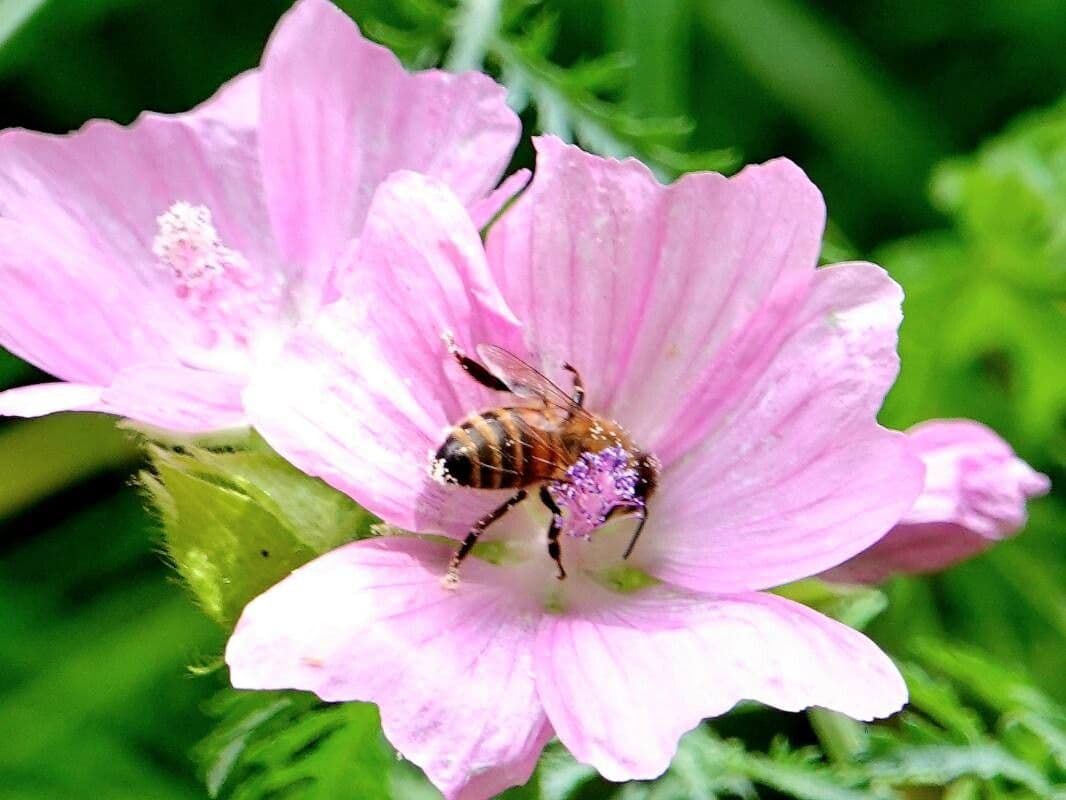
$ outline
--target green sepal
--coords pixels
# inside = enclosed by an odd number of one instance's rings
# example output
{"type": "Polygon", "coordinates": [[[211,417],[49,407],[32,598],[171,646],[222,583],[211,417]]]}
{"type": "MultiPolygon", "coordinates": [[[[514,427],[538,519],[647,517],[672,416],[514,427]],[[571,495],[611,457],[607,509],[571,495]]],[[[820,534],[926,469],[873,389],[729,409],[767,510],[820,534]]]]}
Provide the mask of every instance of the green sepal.
{"type": "Polygon", "coordinates": [[[371,516],[348,497],[291,466],[253,434],[220,450],[188,444],[148,442],[146,446],[152,468],[141,474],[141,484],[161,520],[167,554],[183,580],[207,614],[225,627],[232,627],[246,603],[313,558],[344,543],[370,535],[371,516]]]}
{"type": "Polygon", "coordinates": [[[851,627],[862,630],[887,607],[887,597],[883,592],[874,587],[827,582],[816,578],[809,578],[774,589],[773,593],[810,607],[851,627]]]}

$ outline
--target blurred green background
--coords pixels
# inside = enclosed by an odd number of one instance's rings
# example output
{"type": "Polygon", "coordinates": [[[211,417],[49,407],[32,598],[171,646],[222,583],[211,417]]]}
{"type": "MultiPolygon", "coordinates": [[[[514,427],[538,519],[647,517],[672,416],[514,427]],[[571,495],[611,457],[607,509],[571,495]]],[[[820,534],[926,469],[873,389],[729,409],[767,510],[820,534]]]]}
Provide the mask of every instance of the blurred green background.
{"type": "MultiPolygon", "coordinates": [[[[589,149],[642,156],[667,179],[686,169],[791,156],[826,192],[831,221],[826,258],[871,258],[886,265],[907,290],[903,376],[884,409],[883,422],[900,428],[933,416],[969,416],[988,422],[1060,487],[1066,484],[1066,87],[1066,6],[1061,0],[991,0],[961,4],[906,0],[570,0],[497,3],[481,0],[455,8],[438,0],[350,1],[342,4],[372,37],[387,42],[411,65],[483,66],[508,83],[529,132],[546,129],[576,138],[589,149]]],[[[216,661],[224,634],[189,601],[160,556],[160,534],[132,482],[140,456],[106,418],[60,417],[0,423],[0,798],[196,798],[206,793],[191,752],[213,727],[204,705],[224,682],[218,673],[196,676],[187,667],[216,661]]],[[[0,0],[0,125],[64,132],[95,116],[130,122],[142,109],[181,111],[207,97],[229,76],[254,65],[286,0],[0,0]]],[[[886,588],[891,604],[869,627],[893,655],[930,665],[958,647],[1009,670],[1025,691],[1066,703],[1066,492],[1036,502],[1025,535],[939,577],[896,581],[886,588]]],[[[1006,677],[976,689],[986,704],[974,712],[995,741],[1031,707],[1006,690],[1006,677]]],[[[777,714],[753,726],[725,722],[722,729],[760,751],[773,730],[785,730],[797,746],[817,741],[806,723],[777,714]]],[[[1029,762],[1062,777],[1066,729],[1048,732],[1029,762]]],[[[997,774],[964,797],[1004,796],[1040,784],[997,774]]],[[[0,351],[0,389],[36,381],[43,376],[0,351]]],[[[748,774],[769,796],[823,796],[748,774]]],[[[680,792],[677,797],[715,796],[709,785],[680,792]]],[[[531,166],[528,142],[516,155],[516,165],[531,166]]],[[[299,789],[285,796],[348,797],[299,789]]],[[[586,784],[584,797],[609,789],[586,784]]]]}

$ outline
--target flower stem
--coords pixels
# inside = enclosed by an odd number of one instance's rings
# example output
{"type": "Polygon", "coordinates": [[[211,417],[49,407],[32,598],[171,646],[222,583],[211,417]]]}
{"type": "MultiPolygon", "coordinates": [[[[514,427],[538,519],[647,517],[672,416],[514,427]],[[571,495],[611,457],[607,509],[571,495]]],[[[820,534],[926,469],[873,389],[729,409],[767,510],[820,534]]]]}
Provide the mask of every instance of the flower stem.
{"type": "Polygon", "coordinates": [[[831,761],[839,763],[849,763],[866,751],[866,733],[862,724],[842,714],[824,709],[814,708],[807,712],[811,724],[821,743],[824,750],[831,761]]]}

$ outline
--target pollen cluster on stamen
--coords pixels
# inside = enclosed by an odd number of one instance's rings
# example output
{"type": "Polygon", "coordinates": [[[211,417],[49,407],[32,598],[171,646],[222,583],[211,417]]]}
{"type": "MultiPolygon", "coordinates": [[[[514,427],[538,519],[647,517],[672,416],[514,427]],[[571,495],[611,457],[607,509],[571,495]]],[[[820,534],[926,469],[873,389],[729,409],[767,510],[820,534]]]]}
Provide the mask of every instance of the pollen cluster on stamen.
{"type": "Polygon", "coordinates": [[[253,267],[243,255],[223,244],[209,208],[179,200],[157,218],[158,230],[152,244],[152,251],[160,268],[170,273],[176,293],[206,327],[208,343],[213,347],[223,343],[245,347],[261,322],[277,311],[282,300],[284,286],[282,277],[260,264],[253,267]]]}
{"type": "Polygon", "coordinates": [[[152,252],[159,260],[160,265],[172,273],[180,294],[201,294],[209,291],[227,271],[246,271],[247,263],[240,254],[224,246],[214,225],[210,209],[179,200],[157,218],[158,230],[152,245],[152,252]]]}
{"type": "Polygon", "coordinates": [[[643,500],[635,494],[639,478],[636,470],[630,465],[631,455],[622,447],[614,446],[595,453],[586,452],[567,470],[564,480],[549,486],[549,491],[561,511],[560,526],[567,535],[589,539],[593,531],[602,525],[615,508],[638,510],[644,506],[643,500]]]}

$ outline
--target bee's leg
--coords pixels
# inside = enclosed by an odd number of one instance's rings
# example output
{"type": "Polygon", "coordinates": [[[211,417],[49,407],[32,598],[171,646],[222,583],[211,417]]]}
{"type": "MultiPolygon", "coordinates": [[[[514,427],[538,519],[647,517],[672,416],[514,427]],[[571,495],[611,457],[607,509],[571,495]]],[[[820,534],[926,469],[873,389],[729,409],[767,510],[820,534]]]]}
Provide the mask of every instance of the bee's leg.
{"type": "Polygon", "coordinates": [[[491,373],[487,367],[466,355],[455,343],[451,336],[447,334],[445,341],[449,351],[459,364],[475,381],[492,390],[504,392],[512,391],[504,382],[491,373]]]}
{"type": "Polygon", "coordinates": [[[540,492],[540,498],[542,502],[549,510],[552,516],[547,535],[549,556],[556,562],[558,569],[558,579],[565,579],[566,573],[561,561],[561,549],[559,541],[560,532],[559,521],[560,510],[548,490],[547,485],[542,485],[540,492]]]}
{"type": "Polygon", "coordinates": [[[488,526],[500,518],[515,505],[523,501],[527,497],[526,489],[521,489],[497,508],[477,521],[451,559],[449,566],[446,580],[450,583],[458,583],[458,569],[463,560],[468,556],[480,536],[488,526]]]}
{"type": "Polygon", "coordinates": [[[628,559],[634,549],[640,535],[647,520],[648,513],[646,505],[642,504],[622,504],[614,506],[604,517],[604,523],[621,513],[632,512],[634,517],[639,517],[639,523],[623,555],[623,559],[628,559]]]}
{"type": "Polygon", "coordinates": [[[572,396],[575,403],[578,407],[582,407],[584,402],[585,392],[583,381],[577,369],[569,363],[564,363],[562,367],[573,374],[573,381],[572,396]]]}
{"type": "Polygon", "coordinates": [[[647,520],[648,513],[646,506],[640,506],[638,512],[640,520],[638,525],[623,555],[623,559],[628,559],[633,551],[647,520]]]}

